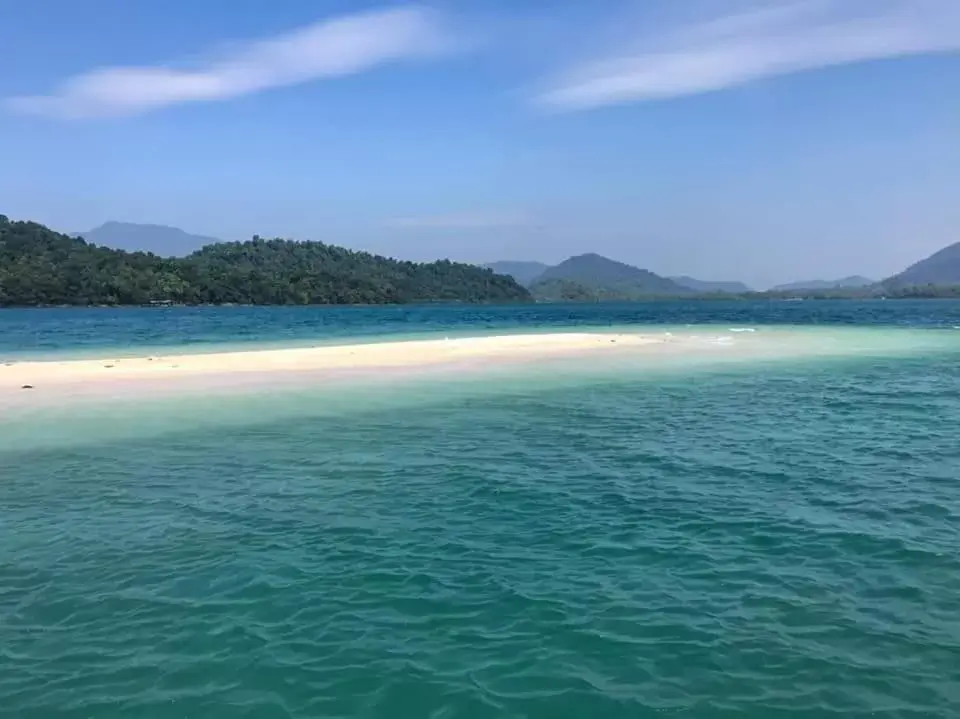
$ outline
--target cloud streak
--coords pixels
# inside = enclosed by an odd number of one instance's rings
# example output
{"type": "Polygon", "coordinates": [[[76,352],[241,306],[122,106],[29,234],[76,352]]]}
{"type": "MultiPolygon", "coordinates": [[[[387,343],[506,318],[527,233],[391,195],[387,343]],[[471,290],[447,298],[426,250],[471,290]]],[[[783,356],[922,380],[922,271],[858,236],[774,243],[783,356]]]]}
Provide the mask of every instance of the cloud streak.
{"type": "Polygon", "coordinates": [[[561,110],[578,110],[616,104],[672,98],[726,89],[766,78],[856,62],[960,50],[960,0],[756,0],[748,10],[694,21],[665,34],[662,28],[636,28],[632,45],[567,70],[537,99],[539,103],[561,110]]]}
{"type": "Polygon", "coordinates": [[[230,51],[192,67],[150,66],[101,68],[68,79],[51,94],[10,98],[5,103],[13,110],[31,114],[76,118],[132,115],[184,103],[224,100],[270,89],[359,73],[386,63],[428,55],[444,47],[446,39],[433,13],[423,7],[409,7],[360,13],[316,22],[284,34],[233,45],[230,51]]]}

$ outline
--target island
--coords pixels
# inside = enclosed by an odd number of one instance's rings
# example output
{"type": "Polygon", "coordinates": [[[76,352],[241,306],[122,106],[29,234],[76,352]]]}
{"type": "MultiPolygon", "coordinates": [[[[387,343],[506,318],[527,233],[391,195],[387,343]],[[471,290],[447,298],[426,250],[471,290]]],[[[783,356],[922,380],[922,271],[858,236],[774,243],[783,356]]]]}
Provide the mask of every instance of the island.
{"type": "Polygon", "coordinates": [[[147,252],[130,252],[90,244],[83,239],[59,233],[35,222],[13,221],[0,214],[0,306],[114,306],[182,304],[322,305],[327,304],[402,304],[424,302],[515,303],[532,301],[531,293],[512,278],[475,265],[444,260],[427,263],[403,261],[318,242],[255,238],[246,242],[212,243],[185,257],[163,257],[147,252]]]}

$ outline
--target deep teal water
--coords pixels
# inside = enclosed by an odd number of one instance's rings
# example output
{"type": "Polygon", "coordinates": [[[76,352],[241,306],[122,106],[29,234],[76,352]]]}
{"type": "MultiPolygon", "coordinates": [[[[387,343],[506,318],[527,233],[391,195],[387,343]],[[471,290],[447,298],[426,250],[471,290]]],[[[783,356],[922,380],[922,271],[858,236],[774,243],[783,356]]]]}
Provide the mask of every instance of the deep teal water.
{"type": "MultiPolygon", "coordinates": [[[[127,436],[76,411],[32,417],[31,431],[59,439],[32,448],[19,441],[0,445],[0,716],[32,718],[409,717],[960,717],[960,334],[956,303],[793,304],[779,323],[820,325],[809,335],[869,348],[850,355],[716,365],[675,363],[524,367],[460,377],[277,391],[213,403],[199,396],[128,404],[121,424],[156,421],[144,436],[127,436]],[[864,330],[890,341],[862,343],[864,330]]],[[[732,307],[719,318],[703,307],[634,308],[414,309],[443,316],[425,329],[461,332],[564,325],[560,314],[541,321],[510,312],[574,313],[570,324],[639,324],[725,323],[733,327],[777,324],[769,308],[732,307]]],[[[115,335],[104,337],[52,310],[35,316],[47,349],[63,352],[141,342],[171,346],[176,333],[150,329],[143,313],[106,312],[92,324],[115,323],[115,335]]],[[[267,341],[303,341],[307,330],[283,328],[296,315],[257,310],[267,341]]],[[[243,342],[219,325],[244,326],[245,308],[235,318],[212,311],[194,336],[243,342]]],[[[389,323],[370,309],[355,335],[389,323]]],[[[36,350],[4,335],[8,351],[36,350]]],[[[425,328],[397,320],[405,335],[425,328]]]]}

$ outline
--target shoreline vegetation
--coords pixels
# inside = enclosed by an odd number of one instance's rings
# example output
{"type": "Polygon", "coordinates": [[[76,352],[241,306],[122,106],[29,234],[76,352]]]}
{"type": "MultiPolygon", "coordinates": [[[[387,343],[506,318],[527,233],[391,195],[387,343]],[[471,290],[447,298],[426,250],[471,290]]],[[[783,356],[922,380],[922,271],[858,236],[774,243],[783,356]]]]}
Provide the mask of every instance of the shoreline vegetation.
{"type": "Polygon", "coordinates": [[[0,214],[0,307],[96,307],[397,305],[442,303],[457,304],[584,303],[687,300],[772,301],[960,298],[960,285],[915,284],[887,281],[864,287],[838,289],[734,292],[662,291],[675,283],[647,272],[601,258],[607,264],[662,280],[661,284],[637,283],[629,276],[610,284],[549,277],[526,288],[514,278],[477,265],[441,260],[429,263],[403,261],[317,242],[255,238],[246,242],[221,242],[210,244],[185,257],[168,258],[145,252],[131,252],[94,245],[33,222],[13,221],[0,214]]]}

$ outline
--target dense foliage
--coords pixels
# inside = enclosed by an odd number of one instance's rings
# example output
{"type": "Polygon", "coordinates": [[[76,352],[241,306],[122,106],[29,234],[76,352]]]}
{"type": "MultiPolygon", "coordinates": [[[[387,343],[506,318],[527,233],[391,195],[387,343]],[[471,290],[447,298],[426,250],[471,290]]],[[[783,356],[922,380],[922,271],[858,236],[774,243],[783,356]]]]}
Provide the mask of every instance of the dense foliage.
{"type": "Polygon", "coordinates": [[[212,244],[184,258],[164,258],[148,253],[124,251],[95,246],[31,222],[13,222],[0,214],[0,306],[69,305],[137,305],[158,302],[193,304],[380,304],[431,301],[468,302],[497,302],[530,301],[530,294],[512,279],[473,265],[449,262],[417,263],[400,261],[320,243],[255,238],[249,242],[212,244]]]}

